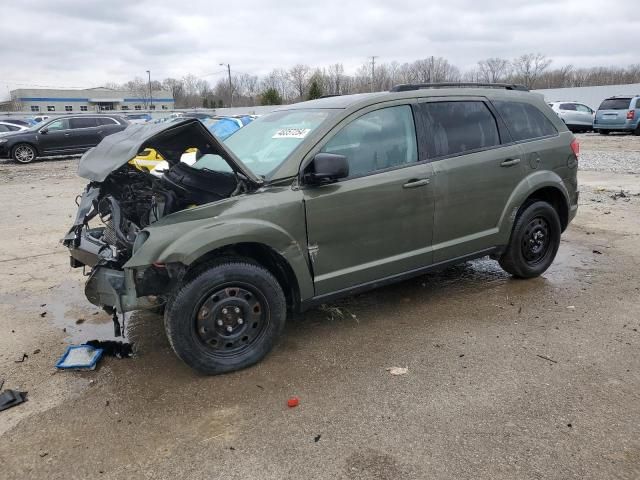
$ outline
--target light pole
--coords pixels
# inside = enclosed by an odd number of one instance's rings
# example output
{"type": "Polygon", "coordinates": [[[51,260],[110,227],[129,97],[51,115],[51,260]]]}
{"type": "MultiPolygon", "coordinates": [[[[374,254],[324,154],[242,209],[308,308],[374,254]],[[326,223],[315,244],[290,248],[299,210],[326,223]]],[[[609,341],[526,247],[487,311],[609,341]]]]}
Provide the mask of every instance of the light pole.
{"type": "Polygon", "coordinates": [[[150,109],[153,109],[153,103],[152,92],[151,81],[150,70],[147,70],[146,73],[148,73],[148,84],[149,88],[150,104],[150,109]]]}
{"type": "Polygon", "coordinates": [[[226,65],[228,73],[228,80],[229,86],[230,92],[229,90],[230,95],[229,102],[229,106],[232,107],[232,94],[233,96],[232,85],[230,69],[230,64],[219,63],[220,66],[224,66],[226,65]]]}

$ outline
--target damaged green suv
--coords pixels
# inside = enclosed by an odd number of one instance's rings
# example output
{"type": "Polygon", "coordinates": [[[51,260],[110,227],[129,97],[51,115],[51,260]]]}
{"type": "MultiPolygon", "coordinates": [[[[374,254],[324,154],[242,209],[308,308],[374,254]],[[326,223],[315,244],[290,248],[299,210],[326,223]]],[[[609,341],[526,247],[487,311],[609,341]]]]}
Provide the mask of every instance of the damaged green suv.
{"type": "Polygon", "coordinates": [[[209,374],[228,372],[254,364],[269,352],[282,331],[287,315],[334,299],[489,254],[513,277],[528,278],[540,275],[552,264],[560,243],[560,235],[576,214],[578,199],[577,183],[578,145],[573,136],[540,96],[515,85],[401,85],[388,92],[331,97],[282,107],[241,129],[221,143],[196,119],[150,126],[135,125],[108,137],[81,158],[79,174],[89,180],[72,227],[64,239],[74,267],[91,267],[85,291],[89,301],[115,314],[163,306],[167,336],[177,355],[191,367],[209,374]],[[141,170],[129,161],[146,149],[155,149],[167,161],[163,172],[141,170]]]}

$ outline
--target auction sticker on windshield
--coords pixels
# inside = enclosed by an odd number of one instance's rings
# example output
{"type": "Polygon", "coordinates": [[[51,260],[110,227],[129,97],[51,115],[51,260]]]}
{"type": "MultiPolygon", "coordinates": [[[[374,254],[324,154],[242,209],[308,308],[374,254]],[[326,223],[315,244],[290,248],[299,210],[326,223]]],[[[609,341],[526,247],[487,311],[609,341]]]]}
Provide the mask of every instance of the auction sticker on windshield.
{"type": "Polygon", "coordinates": [[[273,139],[280,138],[289,138],[302,139],[312,130],[308,128],[285,128],[276,132],[272,137],[273,139]]]}

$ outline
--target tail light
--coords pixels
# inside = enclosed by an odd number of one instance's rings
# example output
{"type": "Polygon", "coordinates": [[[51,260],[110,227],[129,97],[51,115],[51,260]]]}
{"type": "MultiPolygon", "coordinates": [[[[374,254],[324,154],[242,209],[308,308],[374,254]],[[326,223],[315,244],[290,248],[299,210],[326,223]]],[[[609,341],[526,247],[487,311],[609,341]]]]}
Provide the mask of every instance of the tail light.
{"type": "Polygon", "coordinates": [[[626,115],[627,120],[633,120],[635,116],[635,110],[629,110],[627,113],[627,117],[626,115]]]}
{"type": "Polygon", "coordinates": [[[574,139],[571,143],[570,145],[573,152],[576,157],[580,156],[579,155],[580,149],[579,143],[577,139],[574,139]]]}

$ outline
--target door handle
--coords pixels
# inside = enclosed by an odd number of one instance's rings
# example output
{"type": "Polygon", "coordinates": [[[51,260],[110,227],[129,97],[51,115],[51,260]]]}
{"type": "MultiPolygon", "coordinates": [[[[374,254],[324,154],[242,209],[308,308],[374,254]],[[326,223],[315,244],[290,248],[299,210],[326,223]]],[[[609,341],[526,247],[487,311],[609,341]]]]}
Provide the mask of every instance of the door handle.
{"type": "Polygon", "coordinates": [[[70,133],[65,133],[64,136],[66,137],[70,136],[70,133]]]}
{"type": "Polygon", "coordinates": [[[412,179],[403,185],[403,188],[414,188],[427,185],[431,182],[429,178],[424,178],[422,179],[412,179]]]}
{"type": "Polygon", "coordinates": [[[515,158],[511,159],[508,159],[503,161],[500,165],[502,167],[510,167],[519,164],[521,160],[519,159],[521,158],[515,158]]]}

